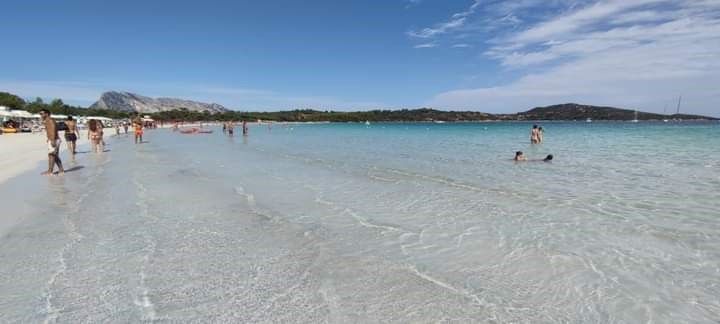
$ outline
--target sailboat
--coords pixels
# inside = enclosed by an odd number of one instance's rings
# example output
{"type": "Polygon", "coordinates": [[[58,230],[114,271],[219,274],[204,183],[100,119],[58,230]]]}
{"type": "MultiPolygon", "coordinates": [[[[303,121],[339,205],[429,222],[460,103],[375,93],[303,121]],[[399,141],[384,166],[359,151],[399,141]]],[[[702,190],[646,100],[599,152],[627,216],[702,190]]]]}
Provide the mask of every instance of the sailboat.
{"type": "MultiPolygon", "coordinates": [[[[664,107],[663,114],[663,115],[667,115],[667,102],[664,107]]],[[[662,120],[666,123],[670,121],[666,118],[662,120]]]]}
{"type": "Polygon", "coordinates": [[[365,125],[370,125],[370,122],[366,120],[365,125]]]}
{"type": "Polygon", "coordinates": [[[679,96],[678,101],[676,112],[676,115],[674,120],[678,121],[682,121],[682,119],[678,116],[680,113],[680,108],[682,97],[683,96],[679,96]]]}
{"type": "Polygon", "coordinates": [[[638,112],[636,109],[634,113],[634,119],[630,122],[637,123],[639,122],[638,117],[638,112]]]}

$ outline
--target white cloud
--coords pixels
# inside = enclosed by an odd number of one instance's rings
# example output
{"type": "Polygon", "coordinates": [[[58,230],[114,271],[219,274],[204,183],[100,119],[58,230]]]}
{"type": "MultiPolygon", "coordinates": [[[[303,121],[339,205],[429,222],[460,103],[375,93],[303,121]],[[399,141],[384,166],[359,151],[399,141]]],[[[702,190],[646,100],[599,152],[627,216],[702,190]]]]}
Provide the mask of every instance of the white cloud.
{"type": "Polygon", "coordinates": [[[464,43],[458,43],[460,44],[455,44],[451,46],[454,48],[467,48],[472,47],[468,44],[464,43]]]}
{"type": "Polygon", "coordinates": [[[503,66],[526,74],[513,82],[500,86],[483,88],[452,90],[437,95],[429,104],[440,107],[455,108],[470,108],[498,112],[507,112],[527,109],[536,106],[568,102],[576,102],[637,108],[649,111],[662,112],[664,104],[683,94],[685,111],[719,116],[720,112],[720,51],[720,0],[693,1],[627,0],[598,2],[537,23],[529,28],[497,37],[493,46],[483,54],[497,61],[503,66]]]}
{"type": "Polygon", "coordinates": [[[426,43],[422,44],[419,44],[414,46],[414,48],[418,49],[427,48],[433,48],[437,46],[437,44],[433,43],[426,43]]]}
{"type": "Polygon", "coordinates": [[[406,0],[406,8],[409,8],[413,6],[419,5],[422,1],[423,0],[406,0]]]}
{"type": "Polygon", "coordinates": [[[650,10],[644,11],[638,11],[626,13],[620,15],[616,17],[612,18],[611,23],[618,25],[623,24],[627,24],[647,22],[655,22],[670,19],[674,17],[676,13],[668,12],[661,12],[650,10]]]}
{"type": "Polygon", "coordinates": [[[420,38],[430,38],[440,34],[444,34],[450,30],[455,29],[461,26],[465,23],[466,17],[461,17],[459,18],[455,18],[447,22],[442,23],[432,27],[425,28],[419,31],[409,31],[408,34],[410,36],[420,38]]]}
{"type": "Polygon", "coordinates": [[[511,41],[518,43],[531,43],[541,41],[546,41],[550,39],[567,35],[568,33],[581,32],[584,27],[595,24],[600,21],[625,10],[655,3],[665,2],[668,0],[615,0],[611,1],[598,2],[567,15],[561,16],[537,25],[513,36],[511,41]]]}
{"type": "Polygon", "coordinates": [[[475,0],[471,6],[467,10],[453,14],[450,20],[437,24],[432,27],[427,27],[417,31],[412,30],[407,32],[407,35],[416,38],[420,38],[424,39],[431,38],[459,29],[467,22],[467,18],[475,12],[480,5],[481,0],[475,0]]]}

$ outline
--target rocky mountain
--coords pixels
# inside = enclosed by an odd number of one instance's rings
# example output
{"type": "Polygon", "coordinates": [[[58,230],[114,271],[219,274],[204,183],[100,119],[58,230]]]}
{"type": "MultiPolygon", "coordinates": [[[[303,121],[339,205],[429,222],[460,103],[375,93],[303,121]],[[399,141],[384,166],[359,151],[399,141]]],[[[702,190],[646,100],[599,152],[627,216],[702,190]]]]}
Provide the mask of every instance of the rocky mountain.
{"type": "Polygon", "coordinates": [[[125,112],[156,113],[166,111],[186,109],[189,111],[196,111],[198,112],[207,111],[211,113],[220,113],[230,111],[221,105],[213,103],[207,103],[171,98],[152,98],[135,94],[134,93],[110,91],[102,94],[99,100],[89,107],[91,109],[98,109],[120,111],[125,112]]]}

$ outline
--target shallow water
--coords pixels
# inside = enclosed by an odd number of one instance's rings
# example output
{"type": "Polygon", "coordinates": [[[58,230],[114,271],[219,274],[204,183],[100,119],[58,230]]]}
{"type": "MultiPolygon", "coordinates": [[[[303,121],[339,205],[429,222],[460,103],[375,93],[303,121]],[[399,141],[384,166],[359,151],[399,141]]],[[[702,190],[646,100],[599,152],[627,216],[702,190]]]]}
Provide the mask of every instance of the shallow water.
{"type": "Polygon", "coordinates": [[[123,322],[156,321],[213,322],[423,322],[716,323],[720,317],[720,131],[720,124],[545,123],[545,144],[528,145],[529,123],[475,123],[471,124],[340,124],[251,127],[251,136],[183,135],[165,130],[148,131],[146,144],[134,145],[125,136],[110,140],[110,151],[100,156],[85,153],[76,161],[85,168],[51,180],[27,174],[1,185],[4,209],[23,215],[23,222],[0,237],[0,322],[123,322]],[[510,161],[517,149],[536,159],[554,153],[554,163],[510,161]]]}

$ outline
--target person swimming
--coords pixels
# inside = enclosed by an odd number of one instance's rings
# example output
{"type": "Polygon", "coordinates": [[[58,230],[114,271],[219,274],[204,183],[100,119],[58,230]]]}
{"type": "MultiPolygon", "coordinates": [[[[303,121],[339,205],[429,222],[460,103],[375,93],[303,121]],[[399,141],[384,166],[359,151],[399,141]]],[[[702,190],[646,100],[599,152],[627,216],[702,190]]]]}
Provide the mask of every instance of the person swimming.
{"type": "Polygon", "coordinates": [[[553,154],[549,154],[543,159],[534,159],[530,160],[526,157],[522,151],[517,151],[513,160],[517,162],[518,161],[523,161],[538,162],[542,161],[543,162],[551,162],[554,158],[553,154]]]}

